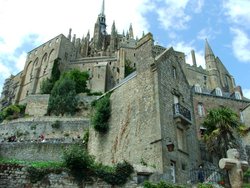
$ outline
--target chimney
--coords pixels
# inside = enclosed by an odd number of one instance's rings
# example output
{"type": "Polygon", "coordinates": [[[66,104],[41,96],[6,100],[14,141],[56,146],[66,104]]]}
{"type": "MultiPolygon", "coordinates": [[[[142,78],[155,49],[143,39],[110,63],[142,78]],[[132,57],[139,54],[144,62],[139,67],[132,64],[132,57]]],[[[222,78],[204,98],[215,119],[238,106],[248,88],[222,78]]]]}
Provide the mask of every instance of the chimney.
{"type": "Polygon", "coordinates": [[[195,56],[195,52],[196,51],[192,50],[191,51],[192,58],[193,66],[197,67],[197,65],[195,56]]]}

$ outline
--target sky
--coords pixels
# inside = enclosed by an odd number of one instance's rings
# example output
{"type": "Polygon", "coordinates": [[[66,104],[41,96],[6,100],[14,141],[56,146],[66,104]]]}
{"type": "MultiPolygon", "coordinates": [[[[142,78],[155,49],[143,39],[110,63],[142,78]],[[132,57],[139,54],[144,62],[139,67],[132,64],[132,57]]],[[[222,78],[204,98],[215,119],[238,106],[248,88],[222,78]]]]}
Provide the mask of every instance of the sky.
{"type": "MultiPolygon", "coordinates": [[[[205,67],[204,55],[205,39],[207,39],[215,55],[218,56],[235,80],[236,84],[241,86],[243,90],[244,96],[250,98],[250,0],[105,0],[105,13],[108,33],[110,33],[113,20],[119,33],[125,32],[129,29],[129,25],[132,24],[135,36],[140,38],[143,33],[151,32],[154,37],[155,43],[163,46],[167,48],[171,47],[186,54],[186,61],[191,64],[191,57],[190,50],[195,50],[197,64],[205,67]]],[[[67,36],[70,27],[77,38],[82,38],[89,31],[91,36],[93,36],[93,30],[97,17],[101,10],[102,0],[4,0],[0,0],[0,91],[1,93],[4,80],[12,74],[14,75],[23,70],[27,53],[37,47],[61,33],[67,36]]]]}

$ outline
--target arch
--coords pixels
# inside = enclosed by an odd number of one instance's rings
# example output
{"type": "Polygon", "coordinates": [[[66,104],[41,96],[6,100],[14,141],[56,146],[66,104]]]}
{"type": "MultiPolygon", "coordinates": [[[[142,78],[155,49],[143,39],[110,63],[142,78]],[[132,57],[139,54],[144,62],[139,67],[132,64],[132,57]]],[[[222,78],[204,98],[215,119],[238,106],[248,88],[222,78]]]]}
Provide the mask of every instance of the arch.
{"type": "Polygon", "coordinates": [[[45,53],[42,58],[41,65],[40,77],[45,74],[46,74],[48,63],[48,55],[49,54],[45,53]]]}
{"type": "Polygon", "coordinates": [[[30,82],[32,78],[33,73],[33,69],[34,65],[31,60],[28,64],[27,68],[26,69],[25,80],[24,84],[26,84],[30,82]]]}
{"type": "Polygon", "coordinates": [[[50,63],[54,61],[55,57],[55,51],[56,50],[52,49],[49,54],[48,61],[48,63],[50,63]]]}

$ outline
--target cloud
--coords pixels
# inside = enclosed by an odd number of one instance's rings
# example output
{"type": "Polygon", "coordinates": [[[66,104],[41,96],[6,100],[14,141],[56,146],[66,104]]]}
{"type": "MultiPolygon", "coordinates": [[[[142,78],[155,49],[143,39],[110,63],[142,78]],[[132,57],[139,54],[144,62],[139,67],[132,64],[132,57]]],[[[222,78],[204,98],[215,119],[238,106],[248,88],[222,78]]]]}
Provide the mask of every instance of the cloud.
{"type": "Polygon", "coordinates": [[[225,10],[225,13],[228,17],[232,23],[237,24],[243,26],[247,28],[250,28],[250,18],[249,14],[250,10],[250,1],[248,0],[228,0],[224,2],[224,6],[223,6],[225,10]]]}
{"type": "Polygon", "coordinates": [[[191,17],[185,13],[185,9],[187,5],[188,1],[189,0],[181,0],[177,1],[173,0],[166,0],[164,6],[161,6],[157,7],[158,20],[159,20],[162,27],[167,30],[174,29],[178,30],[182,30],[187,28],[187,22],[190,21],[191,17]]]}
{"type": "Polygon", "coordinates": [[[234,36],[232,43],[233,50],[234,54],[239,61],[244,62],[250,63],[250,36],[246,35],[248,34],[238,28],[231,28],[231,30],[234,36]]]}
{"type": "Polygon", "coordinates": [[[182,41],[177,43],[176,43],[172,45],[175,50],[178,51],[184,52],[186,56],[186,63],[193,65],[192,57],[191,54],[191,50],[194,50],[195,51],[195,55],[197,66],[203,66],[201,67],[205,68],[205,64],[204,55],[203,51],[198,50],[193,46],[192,42],[190,43],[186,43],[182,41]]]}
{"type": "Polygon", "coordinates": [[[250,98],[250,89],[243,89],[243,93],[244,97],[248,98],[249,100],[250,98]]]}

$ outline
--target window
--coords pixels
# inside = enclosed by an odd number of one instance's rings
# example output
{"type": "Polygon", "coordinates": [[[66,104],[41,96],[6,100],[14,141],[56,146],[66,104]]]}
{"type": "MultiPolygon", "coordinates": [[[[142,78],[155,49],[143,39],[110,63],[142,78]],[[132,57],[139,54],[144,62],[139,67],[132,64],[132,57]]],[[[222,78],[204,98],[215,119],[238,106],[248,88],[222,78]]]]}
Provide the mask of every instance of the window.
{"type": "Polygon", "coordinates": [[[176,69],[173,65],[172,70],[173,78],[176,79],[177,77],[176,73],[177,75],[176,70],[176,69]]]}
{"type": "Polygon", "coordinates": [[[198,103],[197,109],[199,117],[200,116],[201,117],[205,116],[205,114],[204,107],[202,103],[198,103]]]}
{"type": "Polygon", "coordinates": [[[218,86],[215,90],[216,97],[217,96],[222,96],[222,92],[220,88],[218,86]]]}
{"type": "Polygon", "coordinates": [[[195,84],[195,92],[198,93],[202,93],[202,90],[199,84],[195,84]]]}
{"type": "Polygon", "coordinates": [[[236,91],[235,94],[235,98],[241,100],[242,98],[240,92],[236,91]]]}
{"type": "Polygon", "coordinates": [[[240,119],[243,124],[244,122],[244,115],[242,111],[240,111],[240,119]]]}
{"type": "Polygon", "coordinates": [[[177,128],[177,137],[178,149],[183,150],[181,151],[186,151],[186,144],[185,137],[186,139],[185,134],[185,133],[183,129],[179,128],[177,128]]]}
{"type": "Polygon", "coordinates": [[[204,84],[206,87],[207,81],[207,77],[206,76],[202,77],[204,78],[204,84]]]}

